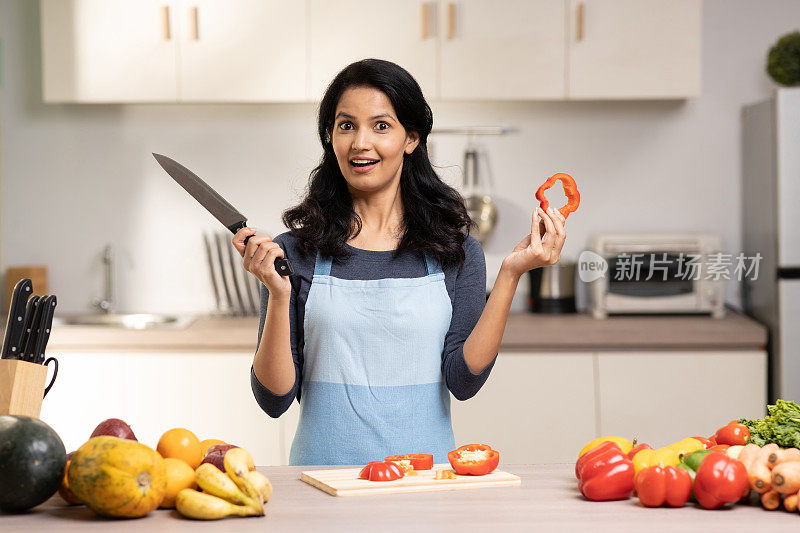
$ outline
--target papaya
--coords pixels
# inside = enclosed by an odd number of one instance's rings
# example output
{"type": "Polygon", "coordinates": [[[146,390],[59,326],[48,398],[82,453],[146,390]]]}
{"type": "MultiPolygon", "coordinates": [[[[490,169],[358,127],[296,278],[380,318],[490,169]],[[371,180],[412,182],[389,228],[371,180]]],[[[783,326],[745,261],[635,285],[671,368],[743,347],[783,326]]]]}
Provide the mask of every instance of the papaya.
{"type": "Polygon", "coordinates": [[[58,489],[58,493],[67,504],[72,505],[77,505],[82,503],[73,493],[69,486],[68,475],[68,469],[71,462],[71,459],[75,452],[70,452],[67,456],[67,461],[61,484],[58,489]]]}
{"type": "Polygon", "coordinates": [[[158,507],[165,495],[167,486],[167,477],[164,461],[159,453],[145,445],[135,441],[108,436],[99,436],[90,439],[75,452],[68,469],[68,483],[71,490],[76,497],[96,513],[104,516],[133,518],[144,516],[158,507]]]}

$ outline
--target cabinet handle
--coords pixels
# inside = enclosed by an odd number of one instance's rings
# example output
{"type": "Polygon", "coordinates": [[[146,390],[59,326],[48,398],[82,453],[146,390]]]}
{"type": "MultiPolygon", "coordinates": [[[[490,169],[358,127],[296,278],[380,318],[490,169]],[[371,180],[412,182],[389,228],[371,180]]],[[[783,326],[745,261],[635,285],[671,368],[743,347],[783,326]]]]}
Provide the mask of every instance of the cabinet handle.
{"type": "Polygon", "coordinates": [[[448,4],[448,40],[452,40],[455,36],[456,30],[456,4],[452,2],[448,4]]]}
{"type": "Polygon", "coordinates": [[[171,40],[170,8],[167,4],[161,7],[162,31],[163,40],[167,41],[171,40]]]}
{"type": "Polygon", "coordinates": [[[422,39],[424,40],[429,37],[429,29],[430,7],[429,2],[422,2],[422,25],[421,23],[422,30],[422,39]]]}
{"type": "Polygon", "coordinates": [[[195,41],[199,41],[199,34],[198,13],[199,9],[196,5],[190,8],[191,27],[191,31],[190,40],[195,41]]]}
{"type": "Polygon", "coordinates": [[[584,2],[580,2],[577,7],[577,41],[579,42],[583,40],[584,36],[585,6],[584,2]]]}

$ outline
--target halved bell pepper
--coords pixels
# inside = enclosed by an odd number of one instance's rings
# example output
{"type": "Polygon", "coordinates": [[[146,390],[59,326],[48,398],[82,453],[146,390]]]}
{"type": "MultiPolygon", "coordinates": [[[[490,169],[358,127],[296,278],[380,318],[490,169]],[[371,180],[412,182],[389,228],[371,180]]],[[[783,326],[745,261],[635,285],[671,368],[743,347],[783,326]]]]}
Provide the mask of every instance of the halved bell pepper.
{"type": "Polygon", "coordinates": [[[634,487],[634,478],[635,474],[632,462],[616,443],[605,443],[602,448],[591,454],[581,466],[579,474],[579,491],[588,499],[594,501],[605,501],[625,499],[629,497],[634,487]]]}
{"type": "Polygon", "coordinates": [[[495,470],[499,463],[499,451],[493,450],[490,446],[482,444],[470,444],[459,447],[455,450],[448,452],[448,459],[455,472],[460,475],[485,475],[495,470]]]}
{"type": "Polygon", "coordinates": [[[650,466],[676,466],[681,462],[678,453],[672,448],[666,447],[655,450],[651,449],[645,449],[638,452],[632,459],[635,471],[637,474],[643,469],[650,466]]]}
{"type": "Polygon", "coordinates": [[[434,463],[432,454],[405,454],[401,455],[394,455],[385,457],[385,461],[399,462],[402,461],[408,461],[415,471],[419,471],[432,469],[434,463]]]}
{"type": "Polygon", "coordinates": [[[613,442],[617,443],[622,451],[626,454],[630,452],[634,445],[634,443],[623,437],[619,436],[609,436],[596,438],[585,445],[579,453],[579,458],[592,449],[607,441],[613,442]]]}
{"type": "Polygon", "coordinates": [[[681,468],[673,466],[649,466],[637,473],[635,479],[635,489],[641,503],[646,507],[659,507],[666,504],[671,507],[681,507],[686,503],[690,496],[692,488],[692,480],[688,472],[681,468]]]}

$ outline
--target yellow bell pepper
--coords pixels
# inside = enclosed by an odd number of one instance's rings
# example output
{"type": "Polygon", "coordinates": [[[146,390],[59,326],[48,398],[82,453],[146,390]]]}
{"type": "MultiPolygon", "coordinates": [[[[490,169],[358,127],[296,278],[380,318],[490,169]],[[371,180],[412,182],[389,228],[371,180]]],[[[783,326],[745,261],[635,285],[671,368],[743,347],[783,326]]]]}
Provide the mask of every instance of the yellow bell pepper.
{"type": "Polygon", "coordinates": [[[618,436],[609,436],[607,437],[602,437],[596,438],[591,441],[580,451],[579,456],[580,457],[586,453],[604,442],[609,441],[614,442],[619,445],[620,448],[625,456],[629,453],[633,447],[633,444],[626,438],[618,436]]]}
{"type": "Polygon", "coordinates": [[[679,464],[680,460],[677,452],[668,446],[657,450],[649,449],[644,449],[638,452],[632,459],[634,467],[635,473],[646,467],[655,465],[666,466],[675,466],[679,464]]]}
{"type": "Polygon", "coordinates": [[[667,447],[675,451],[679,455],[689,455],[695,451],[704,449],[702,442],[694,438],[689,437],[681,440],[668,446],[667,447]]]}

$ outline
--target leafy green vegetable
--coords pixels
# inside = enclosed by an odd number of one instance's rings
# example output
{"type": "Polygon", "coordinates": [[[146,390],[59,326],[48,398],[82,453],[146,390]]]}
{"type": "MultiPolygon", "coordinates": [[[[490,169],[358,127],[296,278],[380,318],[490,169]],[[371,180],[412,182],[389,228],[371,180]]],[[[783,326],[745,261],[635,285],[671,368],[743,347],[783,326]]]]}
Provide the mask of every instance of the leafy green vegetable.
{"type": "Polygon", "coordinates": [[[800,448],[800,406],[795,402],[778,399],[775,405],[767,405],[769,416],[758,420],[750,420],[742,419],[738,421],[747,426],[750,431],[751,435],[747,442],[763,446],[769,443],[775,443],[784,448],[795,447],[800,448]]]}

